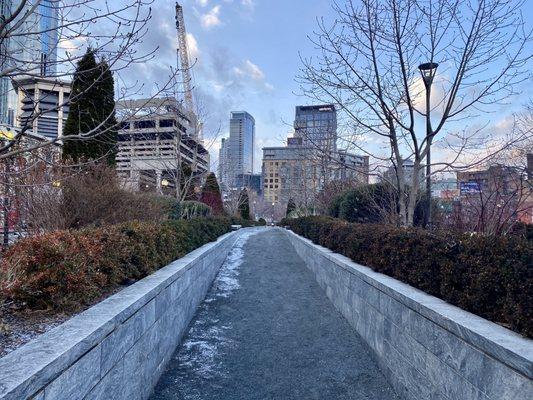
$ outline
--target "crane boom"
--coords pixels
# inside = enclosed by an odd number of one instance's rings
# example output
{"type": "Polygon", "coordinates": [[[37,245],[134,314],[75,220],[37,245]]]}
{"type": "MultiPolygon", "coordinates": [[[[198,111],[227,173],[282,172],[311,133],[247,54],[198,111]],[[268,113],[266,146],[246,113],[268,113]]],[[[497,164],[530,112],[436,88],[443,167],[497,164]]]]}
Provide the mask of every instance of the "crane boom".
{"type": "Polygon", "coordinates": [[[194,107],[191,83],[192,81],[190,67],[188,48],[186,36],[186,31],[184,22],[183,9],[181,5],[176,1],[176,27],[178,35],[178,46],[177,50],[178,68],[181,67],[183,82],[184,97],[186,110],[194,114],[194,107]]]}

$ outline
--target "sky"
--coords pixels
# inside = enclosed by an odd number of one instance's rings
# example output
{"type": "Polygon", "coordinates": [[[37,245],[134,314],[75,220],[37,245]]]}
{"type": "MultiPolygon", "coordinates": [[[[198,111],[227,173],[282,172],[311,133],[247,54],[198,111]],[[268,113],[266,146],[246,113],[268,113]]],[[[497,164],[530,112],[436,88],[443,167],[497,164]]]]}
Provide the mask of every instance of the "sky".
{"type": "MultiPolygon", "coordinates": [[[[255,171],[260,173],[262,147],[281,145],[291,130],[296,105],[311,104],[310,100],[300,94],[300,88],[295,79],[301,66],[300,56],[306,57],[313,56],[316,51],[308,38],[317,27],[317,18],[333,21],[335,17],[330,0],[180,0],[184,10],[190,54],[194,64],[193,73],[195,89],[195,100],[208,112],[205,133],[212,157],[212,169],[216,170],[220,138],[229,136],[229,115],[231,111],[248,111],[256,121],[255,171]]],[[[144,64],[132,66],[129,74],[140,77],[145,84],[144,92],[153,92],[156,84],[161,84],[168,75],[168,67],[176,64],[175,50],[177,43],[174,15],[175,0],[155,0],[152,9],[152,20],[141,47],[145,49],[158,48],[153,60],[144,64]]],[[[524,103],[518,100],[498,108],[496,112],[484,117],[482,124],[487,124],[495,129],[508,129],[511,113],[524,103]]],[[[533,1],[527,0],[523,10],[527,19],[533,18],[533,1]]],[[[522,98],[532,97],[533,89],[529,86],[522,98]]]]}
{"type": "MultiPolygon", "coordinates": [[[[244,110],[254,116],[256,123],[255,170],[260,171],[262,147],[282,145],[291,129],[296,105],[310,104],[308,99],[298,94],[300,85],[294,81],[300,66],[299,52],[306,54],[312,53],[312,46],[307,37],[316,25],[316,17],[331,14],[330,0],[182,0],[191,58],[196,61],[193,70],[193,77],[195,84],[195,100],[208,110],[208,121],[205,134],[209,137],[217,136],[216,143],[208,142],[212,155],[212,168],[216,168],[220,138],[229,136],[229,112],[244,110]]],[[[174,18],[174,0],[156,0],[152,10],[153,20],[144,39],[143,48],[159,47],[154,60],[146,64],[131,67],[142,75],[148,92],[151,82],[162,82],[168,74],[167,64],[175,65],[176,32],[174,18]]]]}

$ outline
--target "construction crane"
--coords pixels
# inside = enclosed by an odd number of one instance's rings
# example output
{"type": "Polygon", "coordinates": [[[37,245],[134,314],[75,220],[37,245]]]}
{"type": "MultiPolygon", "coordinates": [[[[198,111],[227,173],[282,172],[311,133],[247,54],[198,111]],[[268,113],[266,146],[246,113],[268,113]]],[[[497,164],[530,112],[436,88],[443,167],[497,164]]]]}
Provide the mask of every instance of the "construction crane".
{"type": "Polygon", "coordinates": [[[194,107],[191,83],[192,81],[189,58],[188,48],[186,36],[186,30],[184,22],[183,9],[181,5],[176,2],[176,27],[178,35],[177,64],[178,69],[181,69],[183,84],[185,107],[190,114],[194,113],[194,107]]]}

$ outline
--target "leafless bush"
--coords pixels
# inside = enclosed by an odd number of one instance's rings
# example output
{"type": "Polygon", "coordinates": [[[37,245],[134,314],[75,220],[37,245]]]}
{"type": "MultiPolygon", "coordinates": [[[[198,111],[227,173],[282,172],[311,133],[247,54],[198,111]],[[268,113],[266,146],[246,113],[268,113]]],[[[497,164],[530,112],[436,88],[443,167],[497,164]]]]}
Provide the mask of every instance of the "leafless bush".
{"type": "Polygon", "coordinates": [[[73,173],[72,167],[56,168],[51,179],[52,172],[48,172],[46,177],[35,172],[26,176],[28,184],[19,186],[18,193],[20,216],[21,223],[29,234],[39,233],[61,229],[77,229],[89,226],[97,226],[120,223],[133,220],[148,221],[160,221],[165,220],[175,203],[173,199],[146,193],[133,193],[125,190],[121,187],[115,171],[106,165],[98,164],[87,164],[84,168],[73,173]]]}

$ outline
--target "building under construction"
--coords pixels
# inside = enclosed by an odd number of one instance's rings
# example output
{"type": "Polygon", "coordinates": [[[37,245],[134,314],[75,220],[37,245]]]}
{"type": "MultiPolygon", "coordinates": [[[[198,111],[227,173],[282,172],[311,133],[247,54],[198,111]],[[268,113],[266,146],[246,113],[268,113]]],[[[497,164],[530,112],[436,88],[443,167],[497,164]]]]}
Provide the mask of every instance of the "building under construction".
{"type": "Polygon", "coordinates": [[[209,153],[203,146],[202,127],[194,108],[191,71],[183,12],[183,8],[176,2],[177,56],[177,74],[175,83],[177,92],[183,93],[183,99],[171,97],[131,100],[119,102],[118,113],[122,123],[119,133],[119,144],[117,158],[117,170],[128,188],[137,191],[148,191],[172,195],[183,200],[185,195],[198,186],[210,169],[209,153]]]}
{"type": "Polygon", "coordinates": [[[153,98],[124,101],[118,103],[118,115],[122,122],[118,137],[117,171],[128,189],[135,191],[145,191],[161,193],[172,195],[179,193],[185,183],[193,184],[201,179],[209,170],[210,162],[209,153],[195,135],[196,123],[192,121],[179,102],[174,98],[153,98]]]}

